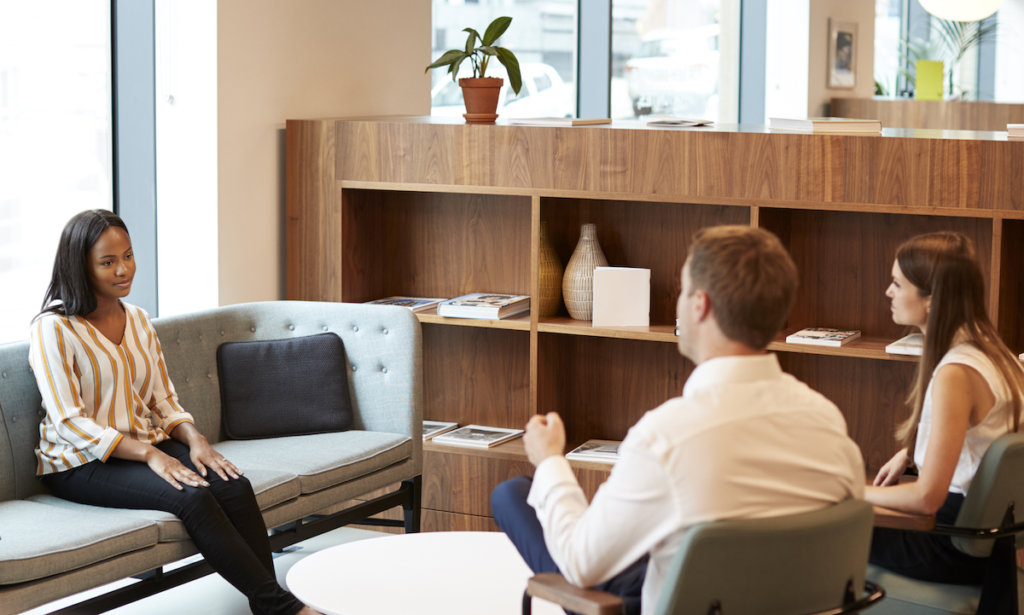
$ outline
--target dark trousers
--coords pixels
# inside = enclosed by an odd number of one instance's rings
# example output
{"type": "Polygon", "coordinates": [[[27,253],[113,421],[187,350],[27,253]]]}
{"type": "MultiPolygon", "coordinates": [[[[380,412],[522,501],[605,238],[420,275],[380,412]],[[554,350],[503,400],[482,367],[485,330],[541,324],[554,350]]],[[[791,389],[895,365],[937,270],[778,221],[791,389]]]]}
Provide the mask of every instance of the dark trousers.
{"type": "MultiPolygon", "coordinates": [[[[532,482],[532,478],[520,476],[498,484],[491,496],[492,512],[498,525],[515,546],[533,573],[560,572],[545,545],[542,528],[537,518],[535,510],[526,501],[532,482]]],[[[648,558],[645,556],[596,588],[623,597],[627,613],[639,613],[641,591],[646,572],[648,558]]]]}
{"type": "MultiPolygon", "coordinates": [[[[193,541],[208,563],[226,580],[246,596],[253,612],[258,615],[293,615],[303,606],[293,595],[281,588],[276,579],[267,532],[250,483],[245,477],[224,481],[214,471],[208,471],[209,487],[185,487],[179,492],[142,462],[110,458],[106,462],[94,461],[72,469],[43,476],[41,480],[58,497],[88,505],[134,509],[150,509],[170,512],[181,519],[193,541]]],[[[187,446],[175,440],[167,440],[156,447],[194,470],[187,446]]]]}
{"type": "MultiPolygon", "coordinates": [[[[908,577],[926,581],[959,584],[981,584],[984,578],[989,559],[970,556],[960,551],[953,545],[950,537],[924,532],[907,531],[875,527],[869,559],[871,563],[908,577]]],[[[964,495],[950,493],[936,515],[937,524],[954,524],[964,499],[964,495]]]]}

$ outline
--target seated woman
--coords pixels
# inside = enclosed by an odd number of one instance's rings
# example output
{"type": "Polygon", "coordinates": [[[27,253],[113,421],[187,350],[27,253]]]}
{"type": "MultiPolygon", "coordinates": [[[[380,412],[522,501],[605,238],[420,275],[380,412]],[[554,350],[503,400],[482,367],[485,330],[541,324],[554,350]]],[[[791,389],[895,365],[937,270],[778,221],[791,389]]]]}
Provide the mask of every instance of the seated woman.
{"type": "MultiPolygon", "coordinates": [[[[945,232],[916,236],[899,247],[892,269],[892,282],[887,290],[894,322],[919,328],[924,336],[923,353],[908,403],[912,414],[896,432],[903,446],[881,469],[864,495],[869,502],[901,511],[936,516],[938,523],[953,524],[983,455],[993,440],[1019,427],[1024,391],[1024,368],[999,337],[987,315],[983,280],[970,240],[959,233],[945,232]],[[918,480],[899,484],[898,480],[911,463],[917,467],[918,480]]],[[[901,574],[923,580],[949,583],[980,584],[988,558],[970,557],[954,547],[949,536],[876,528],[869,558],[872,563],[901,574]]]]}
{"type": "Polygon", "coordinates": [[[277,584],[266,529],[250,483],[232,463],[219,454],[196,428],[192,416],[181,407],[169,378],[158,338],[145,310],[121,301],[130,292],[135,270],[131,241],[124,222],[110,211],[92,210],[75,215],[63,229],[42,311],[30,326],[30,361],[46,411],[40,426],[40,441],[36,451],[40,480],[58,497],[88,505],[166,511],[180,517],[201,554],[226,580],[246,595],[253,613],[280,615],[316,613],[277,584]]]}

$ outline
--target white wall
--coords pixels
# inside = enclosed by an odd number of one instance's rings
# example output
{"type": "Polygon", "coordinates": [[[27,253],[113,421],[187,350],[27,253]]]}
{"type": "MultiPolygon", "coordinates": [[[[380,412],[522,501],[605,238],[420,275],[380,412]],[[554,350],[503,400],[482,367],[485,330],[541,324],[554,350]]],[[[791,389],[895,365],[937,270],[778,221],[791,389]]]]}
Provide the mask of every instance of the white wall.
{"type": "Polygon", "coordinates": [[[832,97],[871,98],[874,94],[874,44],[875,0],[811,0],[808,39],[809,43],[809,72],[807,100],[807,112],[809,116],[820,116],[826,114],[827,105],[832,97]],[[856,82],[854,89],[832,89],[827,86],[827,55],[829,40],[829,18],[834,20],[856,23],[858,28],[856,46],[856,82]]]}
{"type": "Polygon", "coordinates": [[[1021,65],[1021,61],[1024,56],[1024,0],[1005,0],[997,14],[999,29],[995,40],[996,50],[995,100],[999,102],[1020,103],[1024,102],[1024,69],[1021,65]]]}
{"type": "Polygon", "coordinates": [[[430,2],[426,0],[218,0],[217,11],[217,93],[218,249],[219,303],[223,305],[247,301],[278,299],[284,297],[284,128],[286,119],[370,115],[429,115],[429,77],[422,70],[430,61],[430,2]]]}
{"type": "Polygon", "coordinates": [[[809,51],[808,38],[811,0],[770,0],[767,5],[766,20],[765,93],[765,124],[770,117],[798,118],[807,116],[809,51]]]}

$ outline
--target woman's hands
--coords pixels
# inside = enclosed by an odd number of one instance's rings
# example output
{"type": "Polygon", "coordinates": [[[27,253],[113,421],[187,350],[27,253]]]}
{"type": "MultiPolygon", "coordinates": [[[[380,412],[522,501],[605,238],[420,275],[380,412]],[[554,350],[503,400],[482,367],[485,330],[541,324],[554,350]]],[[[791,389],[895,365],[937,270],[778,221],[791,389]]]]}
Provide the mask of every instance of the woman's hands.
{"type": "Polygon", "coordinates": [[[183,484],[195,487],[208,487],[209,483],[200,476],[173,457],[156,448],[151,446],[144,456],[144,461],[155,473],[166,481],[177,490],[183,490],[183,484]]]}
{"type": "Polygon", "coordinates": [[[208,468],[214,470],[222,480],[237,479],[243,474],[240,470],[212,447],[207,440],[191,422],[182,422],[172,430],[171,436],[187,445],[190,450],[190,458],[193,464],[202,476],[206,477],[208,468]]]}
{"type": "Polygon", "coordinates": [[[904,448],[899,451],[887,462],[882,467],[877,474],[872,484],[875,486],[886,486],[896,484],[907,468],[908,456],[907,448],[904,448]]]}

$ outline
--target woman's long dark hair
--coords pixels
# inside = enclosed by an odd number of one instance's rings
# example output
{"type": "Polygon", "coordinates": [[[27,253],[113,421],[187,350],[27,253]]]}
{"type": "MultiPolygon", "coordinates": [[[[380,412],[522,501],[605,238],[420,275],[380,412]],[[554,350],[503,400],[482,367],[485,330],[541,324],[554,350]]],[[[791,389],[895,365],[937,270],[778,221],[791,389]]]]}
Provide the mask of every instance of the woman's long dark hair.
{"type": "Polygon", "coordinates": [[[965,342],[981,350],[993,363],[1011,394],[1012,430],[1017,432],[1024,394],[1024,371],[1019,361],[1000,338],[986,311],[984,281],[975,257],[973,244],[965,235],[952,232],[938,232],[914,237],[901,245],[897,251],[896,260],[904,276],[916,287],[921,297],[931,297],[928,313],[922,358],[919,363],[915,381],[907,402],[911,410],[911,417],[899,426],[896,437],[908,448],[912,460],[925,394],[936,366],[960,334],[965,342]]]}
{"type": "Polygon", "coordinates": [[[118,227],[128,232],[126,225],[117,215],[107,210],[95,209],[81,212],[70,219],[62,231],[53,267],[51,279],[43,301],[41,313],[52,312],[67,315],[84,315],[93,312],[97,306],[96,297],[89,278],[88,261],[89,252],[104,231],[112,227],[118,227]]]}

